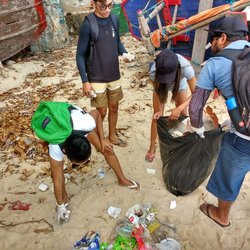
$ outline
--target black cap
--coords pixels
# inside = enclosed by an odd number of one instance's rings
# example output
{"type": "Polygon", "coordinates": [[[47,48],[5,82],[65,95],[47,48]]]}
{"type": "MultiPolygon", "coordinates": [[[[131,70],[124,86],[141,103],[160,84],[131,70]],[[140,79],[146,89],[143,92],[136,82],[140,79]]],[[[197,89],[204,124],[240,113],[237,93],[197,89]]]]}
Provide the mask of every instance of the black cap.
{"type": "Polygon", "coordinates": [[[179,63],[177,55],[173,52],[171,50],[165,49],[157,56],[155,60],[156,66],[156,72],[157,78],[160,84],[173,84],[176,78],[176,74],[179,63]]]}
{"type": "Polygon", "coordinates": [[[216,33],[224,33],[229,35],[240,36],[244,36],[248,34],[249,33],[247,25],[243,18],[238,15],[231,15],[233,14],[223,17],[216,27],[210,30],[209,31],[210,35],[212,35],[216,33]]]}

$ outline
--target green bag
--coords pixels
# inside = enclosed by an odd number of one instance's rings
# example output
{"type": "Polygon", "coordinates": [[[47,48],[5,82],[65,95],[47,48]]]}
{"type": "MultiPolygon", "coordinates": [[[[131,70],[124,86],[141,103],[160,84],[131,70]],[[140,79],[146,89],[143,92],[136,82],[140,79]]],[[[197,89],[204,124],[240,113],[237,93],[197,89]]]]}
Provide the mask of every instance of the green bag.
{"type": "Polygon", "coordinates": [[[31,122],[31,126],[37,136],[41,139],[51,144],[58,144],[63,143],[72,132],[73,128],[72,127],[72,122],[70,112],[74,108],[71,104],[64,102],[40,102],[40,103],[33,116],[31,122]]]}

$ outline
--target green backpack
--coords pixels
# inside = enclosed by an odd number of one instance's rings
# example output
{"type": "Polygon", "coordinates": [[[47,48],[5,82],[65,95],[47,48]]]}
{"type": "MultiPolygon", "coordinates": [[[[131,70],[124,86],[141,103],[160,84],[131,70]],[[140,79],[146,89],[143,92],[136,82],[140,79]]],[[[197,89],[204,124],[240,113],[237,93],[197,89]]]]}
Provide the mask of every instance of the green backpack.
{"type": "Polygon", "coordinates": [[[60,144],[64,142],[71,134],[73,129],[71,117],[70,113],[72,109],[76,109],[70,104],[65,102],[40,102],[40,103],[33,116],[31,122],[31,126],[37,136],[41,139],[51,144],[60,144]]]}

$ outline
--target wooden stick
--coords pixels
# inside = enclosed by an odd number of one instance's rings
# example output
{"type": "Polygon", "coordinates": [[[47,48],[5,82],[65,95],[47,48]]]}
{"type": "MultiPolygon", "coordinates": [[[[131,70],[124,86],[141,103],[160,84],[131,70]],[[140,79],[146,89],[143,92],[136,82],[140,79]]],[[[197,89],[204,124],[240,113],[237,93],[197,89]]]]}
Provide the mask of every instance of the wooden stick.
{"type": "MultiPolygon", "coordinates": [[[[230,10],[227,10],[213,17],[207,19],[203,21],[188,27],[186,29],[182,30],[179,31],[175,33],[168,36],[169,39],[173,38],[177,36],[187,32],[198,28],[208,24],[226,15],[230,10]]],[[[240,10],[241,10],[248,6],[250,4],[248,3],[238,6],[232,8],[233,11],[240,10]]]]}

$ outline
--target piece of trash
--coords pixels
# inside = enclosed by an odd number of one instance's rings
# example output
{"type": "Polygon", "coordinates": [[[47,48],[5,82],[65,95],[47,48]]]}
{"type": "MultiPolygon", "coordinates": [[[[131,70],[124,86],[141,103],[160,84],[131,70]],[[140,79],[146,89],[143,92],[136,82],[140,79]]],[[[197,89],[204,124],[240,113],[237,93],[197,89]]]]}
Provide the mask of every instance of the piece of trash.
{"type": "Polygon", "coordinates": [[[147,215],[146,214],[144,207],[138,204],[136,204],[134,205],[128,209],[125,215],[125,217],[127,217],[128,218],[130,213],[132,213],[141,218],[143,218],[147,215]]]}
{"type": "Polygon", "coordinates": [[[96,93],[92,90],[90,92],[90,97],[92,98],[96,98],[97,97],[96,93]]]}
{"type": "Polygon", "coordinates": [[[71,178],[71,174],[67,173],[65,173],[64,176],[66,179],[70,179],[71,178]]]}
{"type": "Polygon", "coordinates": [[[116,227],[116,233],[117,231],[118,235],[120,235],[127,238],[132,238],[133,236],[132,237],[131,233],[134,228],[134,225],[132,224],[128,221],[118,220],[118,223],[116,227]]]}
{"type": "Polygon", "coordinates": [[[158,249],[161,250],[169,249],[174,250],[181,250],[181,247],[179,242],[172,238],[167,238],[163,240],[159,243],[157,243],[155,244],[158,249]]]}
{"type": "Polygon", "coordinates": [[[103,179],[105,177],[105,173],[103,169],[101,168],[99,169],[98,170],[98,175],[99,179],[103,179]]]}
{"type": "Polygon", "coordinates": [[[146,171],[148,174],[152,174],[155,175],[155,171],[156,173],[155,169],[147,168],[146,171]]]}
{"type": "Polygon", "coordinates": [[[96,250],[100,249],[100,245],[99,240],[100,242],[100,238],[99,234],[93,231],[89,231],[81,240],[77,241],[74,245],[73,250],[78,250],[76,249],[83,250],[96,250]]]}
{"type": "Polygon", "coordinates": [[[12,202],[10,203],[9,210],[23,210],[25,211],[30,209],[31,205],[32,204],[26,203],[24,203],[18,200],[19,201],[12,202]]]}
{"type": "Polygon", "coordinates": [[[117,207],[110,206],[107,211],[110,216],[114,218],[118,218],[117,217],[121,212],[121,208],[117,208],[117,207]]]}
{"type": "Polygon", "coordinates": [[[176,205],[176,201],[174,200],[170,202],[170,209],[175,209],[177,204],[176,205]]]}
{"type": "Polygon", "coordinates": [[[47,184],[43,183],[42,182],[39,186],[39,190],[43,192],[44,192],[49,189],[49,186],[47,184]]]}

